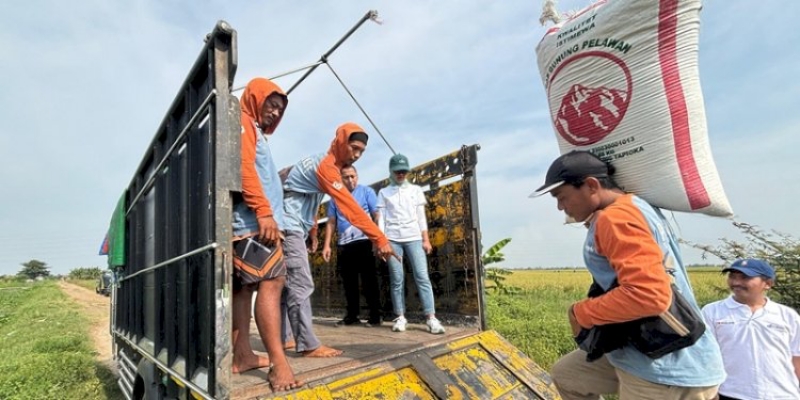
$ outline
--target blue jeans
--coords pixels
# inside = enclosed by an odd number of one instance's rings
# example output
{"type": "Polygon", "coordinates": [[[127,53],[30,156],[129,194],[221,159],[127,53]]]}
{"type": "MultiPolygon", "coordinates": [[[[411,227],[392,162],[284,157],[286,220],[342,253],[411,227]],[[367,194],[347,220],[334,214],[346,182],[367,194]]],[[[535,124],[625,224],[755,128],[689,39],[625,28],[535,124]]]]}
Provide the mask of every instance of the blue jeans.
{"type": "MultiPolygon", "coordinates": [[[[402,259],[405,253],[408,257],[423,309],[426,316],[435,314],[433,294],[428,272],[426,256],[423,249],[421,240],[406,242],[401,242],[389,241],[395,253],[402,259]]],[[[391,256],[388,261],[391,295],[395,314],[400,315],[405,315],[404,271],[402,262],[391,256]]]]}

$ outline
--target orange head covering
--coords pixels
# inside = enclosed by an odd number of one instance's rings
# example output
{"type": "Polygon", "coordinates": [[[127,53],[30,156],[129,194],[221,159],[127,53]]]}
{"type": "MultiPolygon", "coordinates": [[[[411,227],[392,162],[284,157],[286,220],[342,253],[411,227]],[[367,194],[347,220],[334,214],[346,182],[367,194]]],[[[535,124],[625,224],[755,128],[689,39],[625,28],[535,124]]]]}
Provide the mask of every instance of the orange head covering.
{"type": "MultiPolygon", "coordinates": [[[[288,99],[284,92],[278,85],[267,79],[263,78],[253,78],[247,85],[242,95],[240,102],[242,114],[257,122],[255,123],[260,127],[262,126],[261,115],[261,110],[265,99],[274,93],[278,94],[283,97],[288,106],[288,99]]],[[[263,133],[269,134],[273,133],[281,121],[283,114],[272,124],[269,130],[263,133]]]]}
{"type": "Polygon", "coordinates": [[[352,134],[358,132],[366,133],[364,129],[357,124],[352,122],[348,122],[339,126],[336,131],[336,135],[328,152],[333,155],[336,160],[337,166],[342,167],[347,161],[349,149],[348,147],[349,143],[349,139],[352,134]]]}

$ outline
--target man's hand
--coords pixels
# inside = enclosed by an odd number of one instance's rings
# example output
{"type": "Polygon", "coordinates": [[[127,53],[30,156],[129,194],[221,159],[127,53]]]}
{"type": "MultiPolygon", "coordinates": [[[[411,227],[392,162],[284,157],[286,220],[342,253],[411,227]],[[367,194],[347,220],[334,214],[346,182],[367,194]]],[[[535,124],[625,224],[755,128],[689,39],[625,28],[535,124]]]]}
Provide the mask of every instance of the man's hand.
{"type": "Polygon", "coordinates": [[[582,328],[578,322],[576,317],[574,313],[574,304],[569,307],[568,312],[568,317],[572,332],[573,337],[577,337],[579,334],[582,328]]]}
{"type": "Polygon", "coordinates": [[[311,235],[310,238],[310,246],[307,251],[311,254],[316,252],[318,248],[319,243],[318,239],[316,235],[311,235]]]}
{"type": "Polygon", "coordinates": [[[331,251],[331,250],[330,246],[324,246],[322,252],[322,256],[324,260],[326,263],[330,261],[331,251]]]}
{"type": "Polygon", "coordinates": [[[425,254],[430,254],[432,250],[432,246],[429,241],[429,240],[424,239],[422,243],[423,251],[424,249],[425,254]]]}
{"type": "Polygon", "coordinates": [[[258,240],[263,243],[268,244],[272,244],[280,239],[280,231],[278,226],[271,214],[270,216],[261,217],[257,219],[258,225],[259,227],[258,240]]]}
{"type": "Polygon", "coordinates": [[[394,251],[390,243],[385,244],[387,245],[382,246],[377,249],[377,256],[383,261],[388,261],[389,258],[392,257],[396,258],[398,261],[402,262],[402,260],[394,251]]]}

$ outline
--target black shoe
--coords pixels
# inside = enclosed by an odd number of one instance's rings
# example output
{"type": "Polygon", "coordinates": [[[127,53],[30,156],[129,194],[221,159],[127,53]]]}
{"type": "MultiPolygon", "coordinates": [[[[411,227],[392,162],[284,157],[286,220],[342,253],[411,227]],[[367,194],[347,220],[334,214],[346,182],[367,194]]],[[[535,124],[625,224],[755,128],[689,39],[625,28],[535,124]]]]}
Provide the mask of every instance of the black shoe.
{"type": "Polygon", "coordinates": [[[382,325],[382,320],[380,317],[376,317],[372,318],[373,317],[369,318],[366,324],[367,327],[378,327],[382,325]]]}
{"type": "Polygon", "coordinates": [[[342,326],[349,326],[359,324],[361,323],[361,320],[357,318],[345,318],[335,323],[335,326],[339,327],[342,326]]]}

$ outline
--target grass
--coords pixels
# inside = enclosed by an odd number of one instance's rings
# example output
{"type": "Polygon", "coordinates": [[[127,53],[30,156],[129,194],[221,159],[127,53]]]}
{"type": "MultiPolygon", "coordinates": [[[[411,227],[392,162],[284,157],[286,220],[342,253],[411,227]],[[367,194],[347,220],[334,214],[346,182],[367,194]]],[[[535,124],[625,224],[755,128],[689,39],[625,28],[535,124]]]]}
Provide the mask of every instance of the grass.
{"type": "MultiPolygon", "coordinates": [[[[487,313],[489,326],[497,331],[531,358],[544,369],[549,370],[558,358],[577,348],[571,337],[566,312],[570,304],[586,297],[586,293],[592,278],[586,269],[574,270],[529,270],[515,271],[506,278],[505,284],[522,288],[522,293],[507,295],[491,293],[487,296],[487,313]]],[[[708,303],[725,297],[727,292],[724,278],[716,268],[689,269],[689,274],[698,303],[702,306],[708,303]]]]}
{"type": "Polygon", "coordinates": [[[0,283],[0,399],[8,400],[39,399],[117,399],[122,395],[116,391],[115,379],[109,370],[95,361],[94,353],[87,329],[89,322],[79,311],[78,307],[61,292],[53,280],[33,283],[22,283],[14,282],[0,283]]]}
{"type": "MultiPolygon", "coordinates": [[[[89,321],[79,312],[79,308],[61,293],[54,280],[32,283],[0,282],[0,400],[31,399],[114,399],[121,398],[113,376],[109,370],[95,361],[88,330],[89,321]]],[[[490,293],[487,297],[487,313],[490,327],[496,330],[545,369],[549,370],[558,358],[576,348],[569,332],[566,311],[570,304],[585,297],[591,278],[587,270],[534,270],[516,271],[507,277],[505,284],[522,288],[522,293],[507,295],[490,293]]],[[[726,296],[725,280],[715,268],[690,269],[690,276],[696,297],[701,306],[726,296]]],[[[70,282],[94,290],[94,280],[70,282]]]]}

